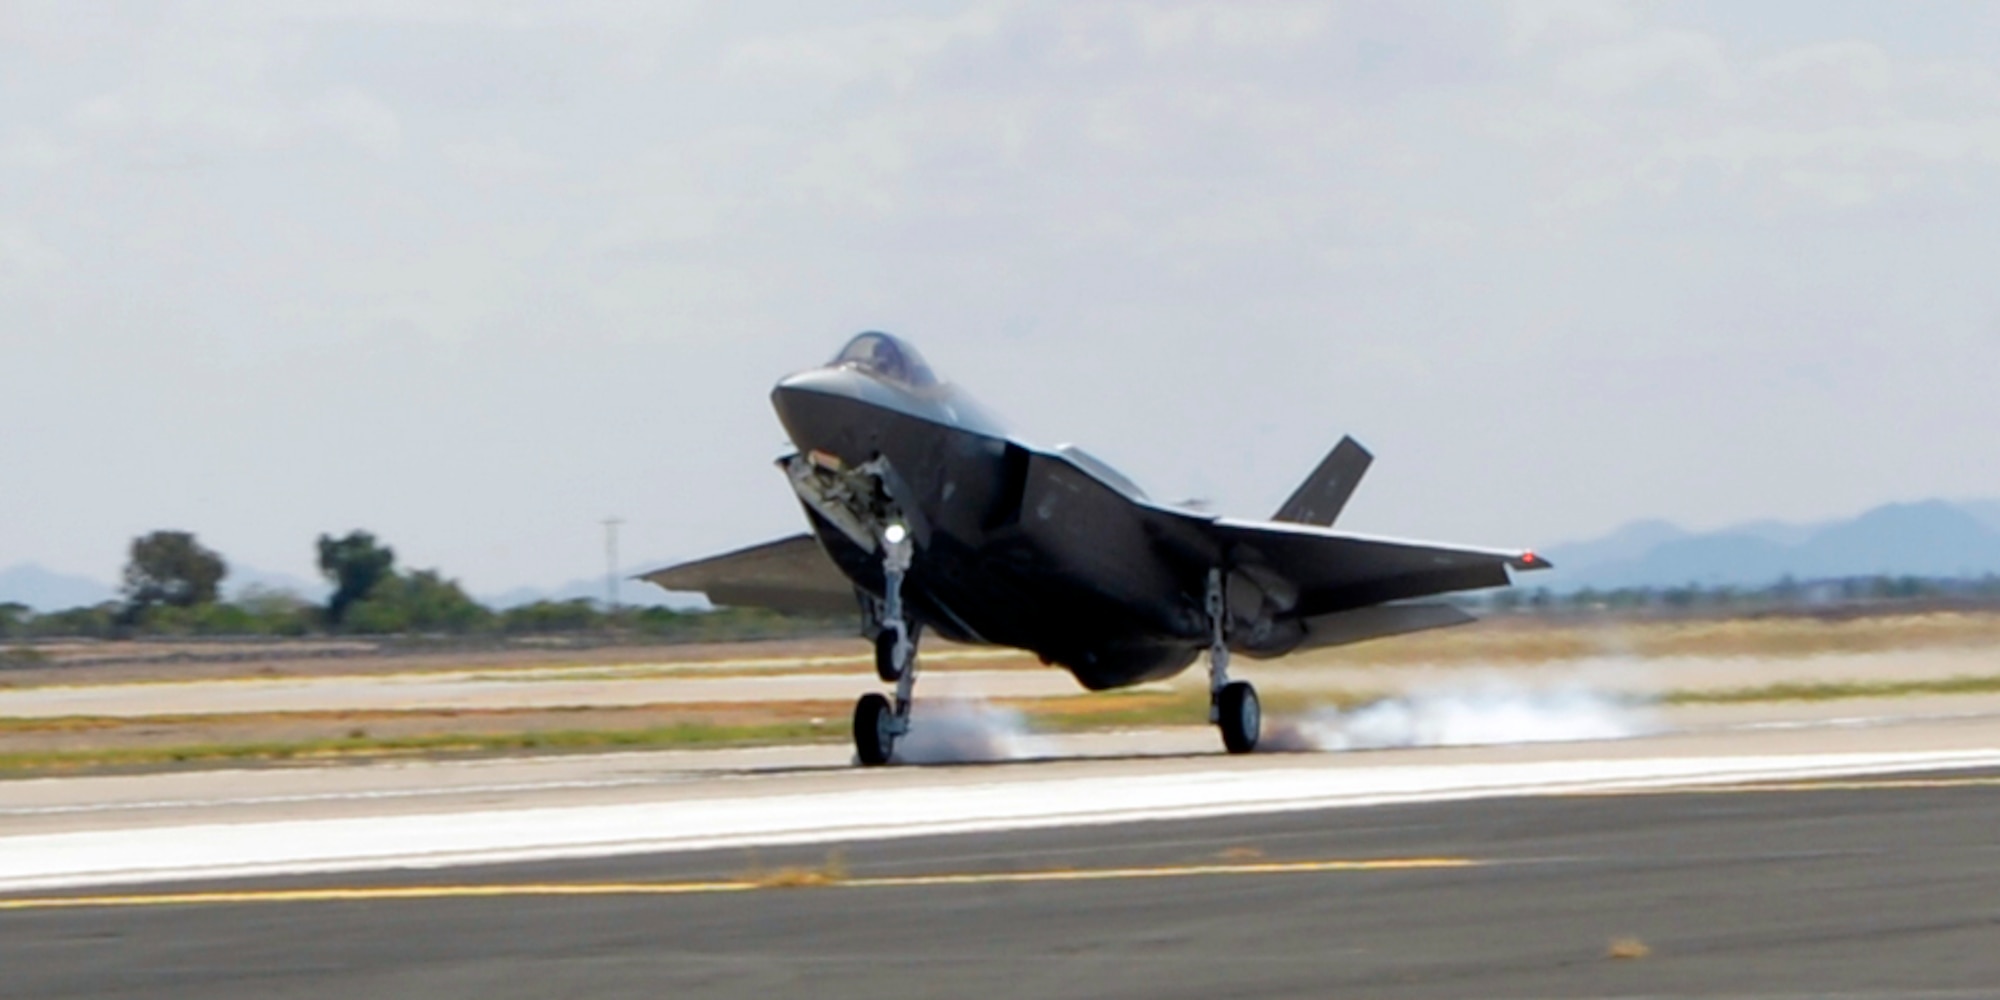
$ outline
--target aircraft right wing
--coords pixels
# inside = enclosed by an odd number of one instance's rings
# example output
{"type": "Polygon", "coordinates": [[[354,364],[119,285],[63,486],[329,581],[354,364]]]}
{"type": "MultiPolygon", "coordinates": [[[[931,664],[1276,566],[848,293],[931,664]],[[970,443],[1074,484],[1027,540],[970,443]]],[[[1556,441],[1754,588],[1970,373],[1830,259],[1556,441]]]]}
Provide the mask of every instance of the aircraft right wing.
{"type": "Polygon", "coordinates": [[[855,611],[859,607],[854,584],[841,572],[813,534],[800,535],[646,573],[638,577],[668,590],[703,593],[715,605],[756,607],[791,613],[834,613],[855,611]]]}
{"type": "Polygon", "coordinates": [[[1264,640],[1246,638],[1246,653],[1262,642],[1272,652],[1346,643],[1467,622],[1472,616],[1446,603],[1416,603],[1416,599],[1510,584],[1512,571],[1547,569],[1549,562],[1529,552],[1452,546],[1351,534],[1320,526],[1337,515],[1369,460],[1364,448],[1344,440],[1280,513],[1301,521],[1245,521],[1174,509],[1152,503],[1120,479],[1108,477],[1067,453],[1034,452],[1023,465],[1024,488],[1018,522],[1049,551],[1064,553],[1072,573],[1130,591],[1113,595],[1141,605],[1168,583],[1134,574],[1133,568],[1156,564],[1148,553],[1163,552],[1182,566],[1226,565],[1250,587],[1275,629],[1264,640]]]}
{"type": "Polygon", "coordinates": [[[1255,582],[1284,608],[1282,618],[1298,623],[1298,648],[1335,645],[1473,621],[1472,616],[1448,603],[1418,602],[1413,599],[1510,584],[1510,572],[1548,569],[1549,562],[1531,552],[1460,547],[1356,535],[1311,526],[1218,519],[1211,528],[1229,551],[1237,572],[1255,582]]]}
{"type": "Polygon", "coordinates": [[[1307,617],[1452,592],[1509,585],[1509,570],[1548,569],[1549,562],[1530,552],[1463,547],[1366,536],[1303,525],[1218,519],[1212,529],[1232,552],[1232,562],[1251,573],[1275,576],[1292,593],[1292,614],[1307,617]]]}

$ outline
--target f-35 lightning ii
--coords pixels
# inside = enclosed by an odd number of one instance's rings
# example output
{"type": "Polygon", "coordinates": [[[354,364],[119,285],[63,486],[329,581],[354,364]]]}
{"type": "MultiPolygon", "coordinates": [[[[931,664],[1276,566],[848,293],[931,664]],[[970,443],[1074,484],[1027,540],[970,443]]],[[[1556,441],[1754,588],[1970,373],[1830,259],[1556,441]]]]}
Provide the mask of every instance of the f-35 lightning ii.
{"type": "Polygon", "coordinates": [[[938,378],[912,346],[883,332],[856,336],[829,364],[784,378],[773,391],[773,404],[796,451],[777,462],[804,507],[812,532],[642,575],[667,590],[702,592],[714,603],[798,612],[859,611],[863,635],[874,641],[877,673],[895,692],[862,694],[854,712],[853,734],[860,763],[885,765],[910,727],[919,635],[928,630],[956,642],[1020,648],[1068,670],[1088,690],[1107,690],[1173,677],[1207,652],[1212,721],[1229,753],[1250,753],[1260,740],[1261,710],[1254,687],[1229,675],[1232,653],[1262,658],[1467,622],[1474,618],[1453,604],[1415,599],[1511,584],[1510,572],[1548,568],[1533,552],[1464,548],[1363,536],[1331,529],[1373,457],[1351,438],[1342,440],[1269,521],[1239,520],[1157,503],[1110,466],[1073,447],[1041,448],[1010,435],[1001,422],[956,386],[938,378]]]}

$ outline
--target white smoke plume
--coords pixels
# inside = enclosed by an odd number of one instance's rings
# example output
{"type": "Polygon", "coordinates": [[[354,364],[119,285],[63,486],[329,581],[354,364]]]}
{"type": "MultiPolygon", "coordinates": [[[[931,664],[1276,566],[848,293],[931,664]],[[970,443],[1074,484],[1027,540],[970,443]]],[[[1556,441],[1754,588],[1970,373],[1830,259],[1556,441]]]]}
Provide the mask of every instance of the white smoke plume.
{"type": "Polygon", "coordinates": [[[1581,685],[1535,688],[1497,679],[1466,686],[1415,691],[1346,710],[1323,708],[1296,720],[1274,721],[1260,742],[1260,749],[1275,751],[1351,750],[1415,747],[1489,745],[1630,738],[1660,731],[1650,706],[1629,696],[1613,695],[1581,685]]]}
{"type": "Polygon", "coordinates": [[[918,699],[913,707],[910,732],[896,742],[892,757],[896,763],[915,764],[965,763],[1012,760],[1051,755],[1048,741],[1031,733],[1021,712],[991,704],[978,696],[947,696],[918,699]]]}

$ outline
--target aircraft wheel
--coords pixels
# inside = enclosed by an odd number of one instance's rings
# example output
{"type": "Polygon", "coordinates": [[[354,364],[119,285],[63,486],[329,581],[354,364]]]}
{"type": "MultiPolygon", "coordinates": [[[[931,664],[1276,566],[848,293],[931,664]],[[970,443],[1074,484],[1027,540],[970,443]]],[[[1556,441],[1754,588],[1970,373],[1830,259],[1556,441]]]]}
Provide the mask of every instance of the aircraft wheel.
{"type": "Polygon", "coordinates": [[[1253,686],[1247,682],[1235,681],[1225,685],[1218,694],[1218,718],[1226,750],[1232,754],[1244,754],[1252,752],[1258,743],[1261,727],[1261,709],[1258,697],[1253,686]]]}
{"type": "Polygon", "coordinates": [[[875,660],[878,676],[883,683],[894,683],[900,680],[903,672],[903,664],[899,663],[896,655],[897,635],[894,629],[884,629],[875,638],[875,660]]]}
{"type": "Polygon", "coordinates": [[[895,714],[887,698],[880,693],[870,692],[859,699],[854,712],[853,732],[858,758],[863,766],[879,766],[888,763],[893,750],[895,714]]]}

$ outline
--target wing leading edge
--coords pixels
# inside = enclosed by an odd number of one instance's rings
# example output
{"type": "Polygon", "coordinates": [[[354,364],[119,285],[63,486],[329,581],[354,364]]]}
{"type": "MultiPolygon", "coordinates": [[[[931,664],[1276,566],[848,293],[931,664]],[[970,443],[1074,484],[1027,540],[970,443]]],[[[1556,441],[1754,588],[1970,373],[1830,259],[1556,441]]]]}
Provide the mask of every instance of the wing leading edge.
{"type": "Polygon", "coordinates": [[[854,612],[858,605],[853,583],[841,572],[813,535],[802,534],[721,555],[652,571],[638,577],[668,590],[704,593],[716,605],[758,607],[790,613],[825,613],[854,612]]]}

